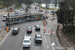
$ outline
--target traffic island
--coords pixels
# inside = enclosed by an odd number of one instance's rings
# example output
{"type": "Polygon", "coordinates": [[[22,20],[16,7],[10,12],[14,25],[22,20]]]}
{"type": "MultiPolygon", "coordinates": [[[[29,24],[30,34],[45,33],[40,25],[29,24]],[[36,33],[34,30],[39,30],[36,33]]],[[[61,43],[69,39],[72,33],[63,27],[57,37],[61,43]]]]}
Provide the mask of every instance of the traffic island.
{"type": "Polygon", "coordinates": [[[2,42],[9,33],[11,32],[12,28],[10,28],[10,31],[6,31],[6,30],[7,29],[4,28],[0,29],[0,45],[2,42]]]}
{"type": "Polygon", "coordinates": [[[67,40],[69,39],[63,34],[62,29],[62,25],[60,23],[57,27],[56,33],[60,43],[64,49],[65,50],[74,50],[74,48],[73,44],[69,43],[71,42],[67,40]]]}

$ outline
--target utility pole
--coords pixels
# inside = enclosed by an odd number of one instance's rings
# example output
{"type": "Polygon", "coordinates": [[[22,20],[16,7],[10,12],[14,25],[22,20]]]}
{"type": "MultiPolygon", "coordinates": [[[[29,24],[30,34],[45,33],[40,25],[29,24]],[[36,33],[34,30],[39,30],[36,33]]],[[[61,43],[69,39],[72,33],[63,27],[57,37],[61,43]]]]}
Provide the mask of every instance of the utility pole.
{"type": "Polygon", "coordinates": [[[8,3],[7,9],[8,13],[8,19],[9,25],[8,23],[9,29],[10,31],[10,24],[9,13],[9,1],[8,3]]]}

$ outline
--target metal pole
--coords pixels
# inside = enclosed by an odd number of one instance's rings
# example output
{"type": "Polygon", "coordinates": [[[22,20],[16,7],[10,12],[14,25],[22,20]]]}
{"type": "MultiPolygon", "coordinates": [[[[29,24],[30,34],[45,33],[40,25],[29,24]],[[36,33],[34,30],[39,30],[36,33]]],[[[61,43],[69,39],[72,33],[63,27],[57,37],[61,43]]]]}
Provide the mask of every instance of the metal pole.
{"type": "MultiPolygon", "coordinates": [[[[8,16],[8,20],[9,24],[8,23],[9,27],[9,31],[10,29],[10,25],[9,14],[9,10],[7,5],[8,16]]],[[[9,3],[8,2],[8,4],[9,4],[9,3]]]]}

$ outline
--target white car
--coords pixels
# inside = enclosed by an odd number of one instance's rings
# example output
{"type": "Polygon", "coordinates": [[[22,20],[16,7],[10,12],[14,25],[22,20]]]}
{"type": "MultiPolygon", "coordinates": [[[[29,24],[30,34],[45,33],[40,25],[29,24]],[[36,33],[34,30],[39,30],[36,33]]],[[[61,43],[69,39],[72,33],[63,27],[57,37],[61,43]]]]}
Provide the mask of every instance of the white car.
{"type": "Polygon", "coordinates": [[[18,11],[17,10],[13,11],[16,13],[14,14],[18,14],[18,11]]]}
{"type": "Polygon", "coordinates": [[[2,21],[6,21],[6,18],[3,18],[2,21]]]}
{"type": "Polygon", "coordinates": [[[4,14],[3,17],[4,18],[8,17],[8,15],[6,14],[4,14]]]}
{"type": "Polygon", "coordinates": [[[23,47],[31,47],[31,37],[27,36],[26,36],[23,41],[23,47]]]}

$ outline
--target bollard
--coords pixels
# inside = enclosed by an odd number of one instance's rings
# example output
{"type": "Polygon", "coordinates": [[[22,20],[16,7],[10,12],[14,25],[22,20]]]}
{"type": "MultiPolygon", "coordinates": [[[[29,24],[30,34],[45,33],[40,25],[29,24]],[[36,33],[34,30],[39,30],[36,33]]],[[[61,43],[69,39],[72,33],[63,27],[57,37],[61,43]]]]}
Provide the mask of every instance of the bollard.
{"type": "Polygon", "coordinates": [[[43,31],[46,33],[46,30],[43,31]]]}
{"type": "Polygon", "coordinates": [[[8,27],[6,27],[6,31],[8,32],[8,27]]]}
{"type": "Polygon", "coordinates": [[[52,34],[52,29],[51,32],[52,34]]]}
{"type": "Polygon", "coordinates": [[[49,29],[48,32],[49,34],[49,29]]]}

